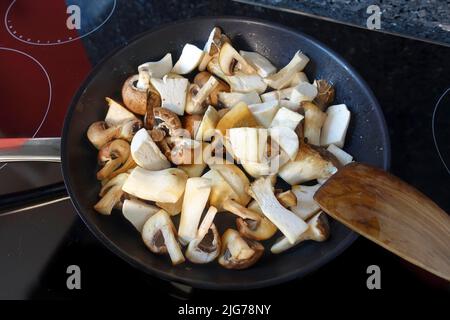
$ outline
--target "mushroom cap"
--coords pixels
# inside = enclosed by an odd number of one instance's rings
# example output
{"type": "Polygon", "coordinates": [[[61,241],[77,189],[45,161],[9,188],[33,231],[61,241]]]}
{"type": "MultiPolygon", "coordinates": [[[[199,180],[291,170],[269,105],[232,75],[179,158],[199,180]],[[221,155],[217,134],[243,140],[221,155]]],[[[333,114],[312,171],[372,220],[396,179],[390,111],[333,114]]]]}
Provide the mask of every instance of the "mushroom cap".
{"type": "Polygon", "coordinates": [[[123,164],[127,161],[130,155],[130,147],[129,143],[124,140],[116,139],[104,145],[100,150],[98,154],[98,164],[102,167],[97,173],[97,179],[100,180],[110,178],[111,174],[123,164]]]}
{"type": "Polygon", "coordinates": [[[182,125],[180,119],[177,114],[165,108],[154,108],[153,112],[155,123],[151,132],[152,139],[156,142],[161,141],[164,137],[169,136],[174,136],[181,133],[182,125]]]}
{"type": "Polygon", "coordinates": [[[187,259],[194,263],[208,263],[212,261],[218,257],[220,253],[221,247],[221,241],[219,233],[215,224],[212,224],[206,235],[201,239],[195,239],[190,242],[187,249],[185,254],[187,259]]]}
{"type": "Polygon", "coordinates": [[[123,85],[122,90],[122,98],[124,103],[128,109],[137,114],[141,115],[145,115],[147,108],[147,98],[148,96],[147,89],[140,89],[136,87],[136,84],[139,79],[139,75],[137,74],[131,76],[127,78],[123,85]]]}

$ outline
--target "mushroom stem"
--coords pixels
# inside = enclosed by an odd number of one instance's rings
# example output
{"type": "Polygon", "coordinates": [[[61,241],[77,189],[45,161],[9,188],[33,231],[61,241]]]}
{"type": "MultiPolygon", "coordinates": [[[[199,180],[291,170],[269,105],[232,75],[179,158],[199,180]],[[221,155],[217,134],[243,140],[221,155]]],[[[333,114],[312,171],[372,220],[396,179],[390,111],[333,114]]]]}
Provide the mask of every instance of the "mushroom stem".
{"type": "Polygon", "coordinates": [[[231,199],[229,199],[223,202],[223,208],[241,218],[245,219],[249,219],[254,221],[258,224],[261,220],[261,216],[257,213],[241,205],[235,201],[231,199]]]}
{"type": "Polygon", "coordinates": [[[214,206],[210,206],[201,223],[198,229],[197,236],[196,238],[201,240],[205,237],[212,224],[218,210],[214,206]]]}

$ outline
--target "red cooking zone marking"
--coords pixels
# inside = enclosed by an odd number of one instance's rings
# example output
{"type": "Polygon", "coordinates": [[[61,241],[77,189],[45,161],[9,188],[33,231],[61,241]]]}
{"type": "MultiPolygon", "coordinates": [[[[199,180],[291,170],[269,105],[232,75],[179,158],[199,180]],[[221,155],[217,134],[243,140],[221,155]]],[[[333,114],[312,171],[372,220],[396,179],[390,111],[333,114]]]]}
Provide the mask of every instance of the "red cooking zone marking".
{"type": "MultiPolygon", "coordinates": [[[[48,73],[52,86],[52,99],[48,115],[37,136],[44,137],[60,136],[63,123],[64,116],[73,96],[91,68],[89,60],[81,40],[76,41],[56,46],[37,46],[24,43],[14,38],[7,30],[8,23],[0,27],[0,39],[1,47],[11,48],[28,54],[40,62],[48,73]]],[[[8,102],[2,101],[0,107],[0,132],[7,133],[0,136],[18,137],[31,137],[34,132],[32,128],[36,129],[36,124],[42,120],[43,107],[48,103],[43,101],[48,98],[48,85],[44,79],[44,74],[36,63],[24,56],[11,53],[6,55],[0,51],[0,73],[2,77],[0,81],[0,89],[2,93],[2,100],[6,89],[8,102]]],[[[8,16],[15,28],[27,38],[56,39],[66,37],[78,37],[76,30],[69,30],[65,24],[68,16],[66,12],[67,8],[64,0],[48,0],[44,1],[28,0],[18,0],[12,7],[8,16]]],[[[0,1],[0,18],[4,18],[11,1],[0,1]]]]}

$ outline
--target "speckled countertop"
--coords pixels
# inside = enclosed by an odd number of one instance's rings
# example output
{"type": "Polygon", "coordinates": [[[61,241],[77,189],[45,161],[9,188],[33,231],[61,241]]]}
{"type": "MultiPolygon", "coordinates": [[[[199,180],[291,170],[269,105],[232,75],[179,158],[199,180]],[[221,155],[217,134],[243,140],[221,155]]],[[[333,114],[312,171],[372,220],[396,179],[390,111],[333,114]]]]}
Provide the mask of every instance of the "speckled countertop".
{"type": "Polygon", "coordinates": [[[369,0],[258,0],[235,0],[239,2],[254,4],[321,18],[337,22],[365,28],[367,28],[367,18],[376,11],[367,11],[368,7],[374,5],[378,6],[380,14],[380,31],[433,42],[449,46],[450,44],[450,1],[444,0],[405,0],[387,1],[379,0],[377,1],[369,0]]]}

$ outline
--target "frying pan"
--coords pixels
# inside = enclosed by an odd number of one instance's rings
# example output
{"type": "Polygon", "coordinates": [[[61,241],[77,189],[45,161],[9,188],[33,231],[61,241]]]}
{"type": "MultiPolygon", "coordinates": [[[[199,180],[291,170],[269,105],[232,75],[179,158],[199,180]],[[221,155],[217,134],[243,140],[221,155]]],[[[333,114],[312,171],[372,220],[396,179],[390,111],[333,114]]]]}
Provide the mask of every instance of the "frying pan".
{"type": "MultiPolygon", "coordinates": [[[[80,88],[68,110],[60,142],[62,167],[65,186],[72,202],[81,218],[100,241],[116,254],[138,269],[160,278],[206,289],[249,289],[274,285],[296,278],[300,278],[317,269],[341,253],[357,238],[357,234],[336,221],[331,221],[331,238],[323,243],[307,242],[294,249],[279,255],[265,254],[261,260],[250,269],[238,271],[224,269],[217,264],[195,265],[188,263],[173,267],[166,256],[158,256],[150,253],[133,227],[127,223],[118,211],[109,216],[101,216],[91,208],[97,202],[100,185],[95,176],[97,169],[97,152],[86,139],[86,131],[92,122],[104,119],[106,112],[104,97],[109,96],[120,100],[120,89],[125,79],[136,72],[138,65],[147,61],[158,60],[169,51],[178,58],[185,43],[192,43],[202,47],[213,26],[220,26],[239,49],[259,52],[279,67],[286,65],[299,48],[311,59],[305,71],[310,79],[323,78],[332,82],[336,89],[336,102],[345,103],[351,111],[352,118],[348,132],[345,149],[360,162],[387,169],[390,161],[390,145],[386,125],[380,106],[366,83],[349,64],[337,54],[316,40],[300,32],[270,22],[240,17],[196,18],[170,24],[140,35],[126,46],[115,51],[93,70],[80,88]]],[[[27,140],[21,150],[28,154],[27,160],[59,160],[59,140],[27,140]]],[[[14,195],[13,199],[3,196],[0,200],[0,204],[14,205],[18,201],[31,201],[36,193],[29,193],[26,199],[21,195],[14,195]]],[[[3,160],[24,160],[23,155],[14,158],[14,153],[3,151],[3,160]]],[[[59,197],[63,196],[61,188],[52,185],[51,193],[59,192],[59,197]]],[[[43,188],[37,194],[52,198],[43,188]]]]}

